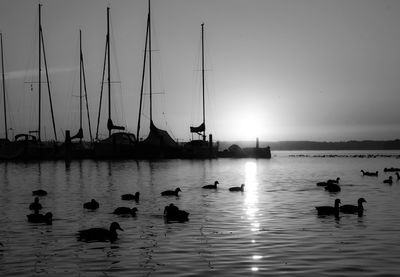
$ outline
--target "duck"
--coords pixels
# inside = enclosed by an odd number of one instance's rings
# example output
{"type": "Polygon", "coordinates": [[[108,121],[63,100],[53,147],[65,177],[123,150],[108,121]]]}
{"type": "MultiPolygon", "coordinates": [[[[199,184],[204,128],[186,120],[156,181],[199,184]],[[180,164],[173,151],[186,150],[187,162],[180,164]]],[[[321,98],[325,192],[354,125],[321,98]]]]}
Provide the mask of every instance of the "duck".
{"type": "Polygon", "coordinates": [[[396,168],[390,167],[392,168],[384,168],[384,172],[393,172],[400,171],[400,168],[396,168]]]}
{"type": "Polygon", "coordinates": [[[27,215],[28,221],[32,223],[46,223],[47,225],[51,225],[52,223],[52,216],[53,216],[51,212],[47,212],[47,213],[43,215],[43,214],[36,213],[27,215]]]}
{"type": "Polygon", "coordinates": [[[378,176],[378,171],[374,172],[370,172],[362,170],[361,171],[364,177],[365,176],[378,176]]]}
{"type": "Polygon", "coordinates": [[[125,194],[121,195],[121,199],[124,200],[135,200],[137,203],[139,200],[140,193],[138,192],[137,191],[134,195],[132,194],[125,194]]]}
{"type": "Polygon", "coordinates": [[[339,209],[340,199],[335,199],[334,204],[334,206],[317,206],[315,207],[317,211],[318,215],[335,215],[337,216],[339,212],[339,209]]]}
{"type": "Polygon", "coordinates": [[[203,186],[202,188],[205,189],[217,189],[217,184],[219,184],[218,180],[217,182],[216,180],[212,186],[212,184],[203,186]]]}
{"type": "Polygon", "coordinates": [[[77,235],[79,240],[87,242],[97,241],[104,242],[108,241],[113,242],[118,239],[118,234],[116,230],[124,231],[121,227],[118,222],[112,222],[110,225],[109,230],[108,230],[104,228],[92,228],[78,231],[77,235]]]}
{"type": "Polygon", "coordinates": [[[139,210],[135,207],[131,208],[127,207],[120,207],[116,208],[113,212],[113,214],[122,215],[127,215],[136,216],[136,212],[139,210]]]}
{"type": "Polygon", "coordinates": [[[29,205],[29,209],[31,210],[35,210],[35,212],[40,210],[42,209],[42,205],[39,202],[39,197],[35,197],[34,200],[34,202],[29,205]]]}
{"type": "Polygon", "coordinates": [[[390,177],[382,182],[384,183],[391,184],[393,183],[392,176],[388,176],[390,177]]]}
{"type": "Polygon", "coordinates": [[[397,171],[396,173],[397,179],[398,182],[400,179],[400,175],[397,171]]]}
{"type": "Polygon", "coordinates": [[[337,184],[332,183],[328,183],[326,187],[325,185],[325,190],[331,192],[337,192],[341,191],[341,187],[337,184]]]}
{"type": "Polygon", "coordinates": [[[86,209],[95,210],[99,208],[99,204],[95,199],[91,199],[91,201],[89,202],[84,203],[83,206],[86,209]]]}
{"type": "Polygon", "coordinates": [[[229,188],[229,191],[239,191],[243,192],[244,190],[244,186],[246,185],[242,184],[241,185],[240,187],[233,187],[229,188]]]}
{"type": "Polygon", "coordinates": [[[352,205],[348,204],[340,206],[339,211],[340,209],[340,212],[348,214],[353,214],[357,213],[362,214],[364,210],[363,206],[363,202],[364,203],[368,202],[363,198],[359,198],[357,202],[358,202],[358,205],[352,205]]]}
{"type": "Polygon", "coordinates": [[[40,190],[36,190],[32,191],[32,195],[35,196],[45,196],[47,195],[47,191],[46,191],[42,189],[38,189],[40,190]]]}
{"type": "Polygon", "coordinates": [[[189,220],[188,215],[189,217],[189,213],[183,210],[181,210],[176,206],[172,203],[165,207],[164,212],[164,217],[167,223],[168,222],[175,221],[180,222],[184,222],[189,220]]]}
{"type": "Polygon", "coordinates": [[[340,177],[335,178],[337,179],[330,179],[324,182],[317,182],[316,185],[319,186],[323,186],[325,187],[330,184],[338,184],[340,179],[340,177]]]}
{"type": "Polygon", "coordinates": [[[161,195],[164,196],[178,196],[178,193],[182,191],[181,190],[178,186],[175,190],[168,190],[161,192],[161,195]]]}
{"type": "Polygon", "coordinates": [[[340,179],[340,177],[335,178],[337,179],[331,179],[327,180],[327,184],[329,185],[330,184],[338,184],[340,179]]]}

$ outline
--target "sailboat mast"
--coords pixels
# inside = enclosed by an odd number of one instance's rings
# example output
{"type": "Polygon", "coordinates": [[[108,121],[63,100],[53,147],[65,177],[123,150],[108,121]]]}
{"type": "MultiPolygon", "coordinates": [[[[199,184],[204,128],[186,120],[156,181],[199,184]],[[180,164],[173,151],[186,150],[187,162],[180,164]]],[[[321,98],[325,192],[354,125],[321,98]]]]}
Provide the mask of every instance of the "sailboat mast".
{"type": "Polygon", "coordinates": [[[204,127],[203,134],[203,139],[205,142],[206,137],[205,132],[205,90],[204,83],[205,85],[204,59],[204,23],[202,23],[201,26],[202,47],[202,92],[203,110],[203,123],[204,127]]]}
{"type": "MultiPolygon", "coordinates": [[[[109,12],[110,8],[108,6],[107,9],[107,46],[108,44],[107,53],[107,57],[108,69],[107,67],[108,73],[108,123],[111,119],[111,84],[110,77],[111,73],[110,66],[110,41],[109,22],[109,12]]],[[[109,128],[109,136],[111,136],[111,128],[109,128]]]]}
{"type": "Polygon", "coordinates": [[[150,119],[151,125],[153,121],[152,120],[152,55],[151,50],[152,52],[151,41],[151,11],[150,0],[148,0],[148,30],[149,38],[148,36],[149,42],[149,82],[150,108],[150,119]]]}
{"type": "Polygon", "coordinates": [[[1,55],[2,65],[1,63],[2,69],[2,85],[3,91],[4,111],[5,129],[5,134],[7,140],[8,138],[8,134],[7,119],[6,104],[6,100],[5,81],[4,64],[3,45],[2,33],[0,33],[0,39],[1,55]]]}
{"type": "Polygon", "coordinates": [[[41,35],[42,31],[41,20],[41,4],[39,4],[39,40],[38,38],[39,43],[39,47],[38,64],[38,95],[39,99],[38,108],[38,131],[37,129],[38,136],[38,140],[41,141],[41,46],[42,48],[41,41],[41,35]]]}
{"type": "MultiPolygon", "coordinates": [[[[80,73],[79,81],[80,89],[79,93],[80,111],[79,115],[80,117],[80,131],[82,128],[82,32],[80,28],[79,32],[79,36],[80,52],[80,66],[79,75],[80,73]]],[[[82,140],[81,138],[80,140],[82,140]]]]}
{"type": "Polygon", "coordinates": [[[142,76],[140,94],[139,112],[138,119],[137,130],[136,137],[138,141],[139,139],[140,125],[141,121],[142,105],[143,94],[145,77],[146,60],[147,54],[147,48],[149,29],[149,19],[150,21],[149,15],[147,19],[146,30],[145,47],[144,51],[143,64],[142,76]]]}

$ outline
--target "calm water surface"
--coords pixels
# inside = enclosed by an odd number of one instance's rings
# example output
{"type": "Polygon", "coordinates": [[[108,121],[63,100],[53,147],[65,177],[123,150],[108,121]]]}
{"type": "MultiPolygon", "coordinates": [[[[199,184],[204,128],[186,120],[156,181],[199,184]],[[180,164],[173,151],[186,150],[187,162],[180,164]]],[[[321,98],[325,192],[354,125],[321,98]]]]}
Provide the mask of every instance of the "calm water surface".
{"type": "MultiPolygon", "coordinates": [[[[383,167],[400,167],[400,159],[393,157],[360,158],[352,157],[292,157],[293,152],[274,152],[272,160],[240,159],[223,159],[200,161],[175,160],[161,161],[73,161],[68,165],[63,162],[17,163],[0,163],[0,243],[0,276],[237,276],[400,276],[400,183],[393,174],[383,173],[383,167]],[[108,227],[112,221],[118,221],[124,230],[119,232],[119,240],[114,243],[88,243],[77,241],[76,234],[78,230],[94,227],[108,227]],[[334,199],[340,197],[342,204],[355,204],[360,196],[366,199],[364,216],[343,215],[338,219],[331,217],[318,217],[314,207],[318,205],[333,205],[334,199]],[[28,206],[33,201],[32,190],[40,188],[50,192],[40,200],[44,207],[43,212],[51,211],[54,216],[53,226],[27,223],[28,206]],[[190,213],[190,222],[165,224],[162,216],[164,208],[171,202],[190,213]],[[341,177],[342,192],[331,194],[316,186],[316,182],[341,177]],[[110,213],[118,206],[136,206],[139,210],[136,218],[116,216],[110,213]],[[139,203],[122,201],[120,195],[138,191],[142,194],[139,203]],[[93,212],[83,210],[82,204],[92,198],[99,200],[100,208],[93,212]],[[160,191],[178,187],[182,189],[180,197],[160,197],[160,191]],[[217,179],[220,184],[217,191],[202,190],[202,185],[211,184],[217,179]],[[379,177],[362,177],[360,169],[380,172],[379,177]],[[245,192],[229,192],[227,188],[245,183],[245,192]],[[392,186],[382,183],[390,174],[395,180],[392,186]]],[[[387,154],[400,152],[380,152],[387,154]]]]}

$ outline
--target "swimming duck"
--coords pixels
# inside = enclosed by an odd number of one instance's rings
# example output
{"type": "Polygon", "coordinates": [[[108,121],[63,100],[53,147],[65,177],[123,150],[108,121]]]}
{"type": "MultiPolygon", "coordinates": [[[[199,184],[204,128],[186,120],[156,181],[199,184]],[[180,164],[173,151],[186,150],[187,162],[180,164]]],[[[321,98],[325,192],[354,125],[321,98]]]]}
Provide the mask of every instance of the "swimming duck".
{"type": "Polygon", "coordinates": [[[38,189],[40,190],[36,190],[32,191],[32,195],[35,196],[45,196],[47,195],[47,191],[46,191],[42,189],[38,189]]]}
{"type": "Polygon", "coordinates": [[[328,183],[326,187],[325,185],[325,190],[331,192],[337,192],[341,191],[341,187],[337,184],[332,183],[328,183]]]}
{"type": "Polygon", "coordinates": [[[136,216],[136,212],[139,210],[135,207],[131,208],[127,207],[120,207],[116,208],[113,212],[113,214],[122,215],[127,215],[136,216]]]}
{"type": "Polygon", "coordinates": [[[52,223],[52,216],[53,216],[51,212],[47,212],[45,215],[37,213],[27,215],[28,221],[32,223],[46,223],[47,225],[51,225],[52,223]]]}
{"type": "Polygon", "coordinates": [[[331,184],[338,184],[340,179],[340,177],[337,177],[337,178],[333,180],[334,179],[331,179],[327,180],[328,185],[331,184]]]}
{"type": "Polygon", "coordinates": [[[118,235],[116,231],[116,230],[120,230],[123,231],[123,230],[117,222],[112,222],[110,225],[109,230],[102,228],[92,228],[84,230],[80,230],[77,235],[78,236],[78,240],[87,241],[85,242],[99,241],[103,242],[108,241],[113,242],[118,239],[118,235]]]}
{"type": "Polygon", "coordinates": [[[340,199],[335,199],[333,208],[332,206],[317,206],[315,207],[317,211],[318,215],[334,215],[338,216],[339,210],[340,199]]]}
{"type": "Polygon", "coordinates": [[[181,190],[179,187],[174,190],[168,190],[161,192],[161,195],[164,196],[178,196],[178,193],[182,191],[181,190]]]}
{"type": "Polygon", "coordinates": [[[94,210],[99,208],[99,204],[95,199],[91,199],[91,201],[89,202],[84,203],[83,206],[86,209],[94,210]]]}
{"type": "Polygon", "coordinates": [[[180,210],[178,207],[171,203],[170,205],[165,207],[164,212],[164,216],[167,222],[175,221],[180,222],[184,222],[190,220],[188,219],[189,213],[183,210],[180,210]]]}
{"type": "Polygon", "coordinates": [[[378,176],[378,171],[374,172],[370,172],[362,170],[361,171],[364,177],[365,176],[378,176]]]}
{"type": "Polygon", "coordinates": [[[400,171],[400,168],[396,168],[390,167],[392,168],[384,168],[384,172],[393,172],[400,171]]]}
{"type": "Polygon", "coordinates": [[[392,176],[388,176],[390,177],[382,182],[384,183],[391,184],[393,183],[392,176]]]}
{"type": "Polygon", "coordinates": [[[39,202],[39,197],[35,197],[34,200],[34,202],[30,204],[29,209],[31,210],[35,210],[36,213],[38,213],[38,211],[42,209],[42,205],[39,202]]]}
{"type": "Polygon", "coordinates": [[[138,192],[137,191],[134,195],[132,194],[123,194],[121,197],[122,200],[135,200],[137,203],[139,200],[140,193],[138,192]]]}
{"type": "Polygon", "coordinates": [[[246,185],[242,184],[241,185],[240,187],[233,187],[229,188],[229,191],[242,191],[243,193],[244,190],[244,186],[246,185]]]}
{"type": "Polygon", "coordinates": [[[211,185],[206,185],[201,188],[208,189],[217,189],[217,184],[219,184],[218,180],[217,182],[216,180],[213,185],[209,184],[211,185]]]}
{"type": "Polygon", "coordinates": [[[352,214],[357,213],[362,214],[364,209],[362,203],[368,202],[363,198],[359,198],[358,201],[358,205],[348,205],[350,204],[340,206],[339,210],[343,213],[348,213],[352,214]]]}

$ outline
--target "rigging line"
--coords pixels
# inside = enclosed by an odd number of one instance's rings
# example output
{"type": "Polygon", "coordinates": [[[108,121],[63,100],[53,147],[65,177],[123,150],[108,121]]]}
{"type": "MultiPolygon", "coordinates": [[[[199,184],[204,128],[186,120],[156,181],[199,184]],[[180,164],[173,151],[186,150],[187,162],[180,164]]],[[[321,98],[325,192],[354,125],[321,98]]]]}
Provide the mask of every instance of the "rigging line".
{"type": "Polygon", "coordinates": [[[108,41],[106,38],[105,52],[104,56],[103,71],[101,84],[100,97],[99,109],[98,116],[96,132],[96,136],[95,139],[98,140],[98,136],[100,121],[101,110],[102,100],[103,93],[104,83],[105,72],[106,60],[108,45],[108,41]]]}
{"type": "MultiPolygon", "coordinates": [[[[120,96],[119,99],[121,111],[120,119],[123,121],[125,126],[127,126],[124,109],[123,92],[122,82],[120,81],[115,81],[111,82],[111,79],[110,81],[111,83],[118,83],[120,84],[119,88],[119,92],[120,96]]],[[[113,59],[115,62],[115,68],[116,72],[117,80],[121,80],[118,62],[116,47],[114,46],[112,49],[113,59]]],[[[113,43],[113,45],[116,45],[116,41],[114,36],[114,32],[112,24],[111,15],[110,16],[110,31],[111,39],[113,43]]],[[[118,111],[115,101],[113,101],[114,105],[114,111],[118,111]]]]}
{"type": "Polygon", "coordinates": [[[43,35],[42,31],[41,30],[40,34],[42,42],[43,52],[43,56],[45,67],[45,71],[46,75],[48,92],[50,105],[51,111],[52,120],[54,133],[55,139],[56,142],[57,140],[57,135],[55,123],[53,107],[52,102],[50,87],[49,76],[48,72],[47,61],[45,51],[43,35]]]}
{"type": "Polygon", "coordinates": [[[83,78],[84,89],[85,95],[84,95],[86,102],[86,106],[88,121],[88,126],[90,138],[91,141],[93,141],[93,140],[90,116],[88,99],[87,94],[87,89],[85,72],[84,63],[83,52],[80,53],[81,58],[81,62],[83,78]]]}

